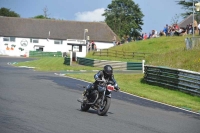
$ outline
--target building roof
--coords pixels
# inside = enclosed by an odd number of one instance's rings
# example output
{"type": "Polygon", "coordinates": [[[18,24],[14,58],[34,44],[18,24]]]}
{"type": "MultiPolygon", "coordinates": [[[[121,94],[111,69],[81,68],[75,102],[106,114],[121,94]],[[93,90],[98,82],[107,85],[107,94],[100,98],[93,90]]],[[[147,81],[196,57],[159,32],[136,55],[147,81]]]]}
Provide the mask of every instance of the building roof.
{"type": "Polygon", "coordinates": [[[88,31],[85,35],[90,37],[90,40],[98,41],[103,42],[112,42],[113,37],[117,35],[110,29],[110,28],[106,23],[102,22],[90,22],[70,21],[61,20],[43,19],[31,19],[27,18],[9,17],[0,17],[0,36],[8,36],[30,38],[43,38],[58,39],[62,40],[71,39],[84,39],[84,29],[88,29],[88,31]],[[50,37],[49,34],[49,30],[50,32],[50,37]]]}
{"type": "MultiPolygon", "coordinates": [[[[190,15],[183,20],[178,24],[180,28],[181,27],[185,27],[190,24],[193,24],[193,14],[190,15]]],[[[194,15],[194,20],[196,20],[196,15],[194,15]]],[[[199,17],[198,16],[198,18],[199,18],[199,17]]]]}

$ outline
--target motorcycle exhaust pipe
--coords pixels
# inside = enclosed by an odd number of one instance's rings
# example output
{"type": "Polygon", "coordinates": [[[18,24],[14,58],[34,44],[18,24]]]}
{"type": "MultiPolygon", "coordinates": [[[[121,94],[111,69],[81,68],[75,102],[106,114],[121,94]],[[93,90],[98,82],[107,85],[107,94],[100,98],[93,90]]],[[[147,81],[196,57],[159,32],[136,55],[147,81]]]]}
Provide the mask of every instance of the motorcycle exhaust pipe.
{"type": "Polygon", "coordinates": [[[98,96],[97,96],[94,102],[90,103],[85,103],[91,105],[96,103],[96,102],[98,98],[98,96]]]}
{"type": "MultiPolygon", "coordinates": [[[[99,94],[97,94],[97,96],[94,102],[90,103],[84,103],[90,105],[91,105],[95,103],[96,103],[97,100],[99,96],[99,94]]],[[[80,99],[77,99],[78,102],[83,103],[83,100],[79,98],[80,99]]]]}

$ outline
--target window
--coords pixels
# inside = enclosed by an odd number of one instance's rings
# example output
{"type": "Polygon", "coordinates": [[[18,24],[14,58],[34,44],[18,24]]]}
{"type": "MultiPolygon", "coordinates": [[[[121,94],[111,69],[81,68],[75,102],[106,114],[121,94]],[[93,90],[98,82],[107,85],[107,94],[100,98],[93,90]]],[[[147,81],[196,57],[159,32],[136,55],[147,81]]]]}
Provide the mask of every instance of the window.
{"type": "Polygon", "coordinates": [[[15,37],[10,37],[10,42],[15,42],[15,37]]]}
{"type": "Polygon", "coordinates": [[[38,47],[40,48],[36,49],[36,51],[43,51],[43,47],[38,47]]]}
{"type": "Polygon", "coordinates": [[[38,39],[34,39],[33,38],[32,43],[39,43],[39,40],[38,39]]]}
{"type": "Polygon", "coordinates": [[[73,51],[76,52],[74,51],[78,52],[82,52],[82,46],[81,45],[79,46],[73,46],[73,51]]]}
{"type": "Polygon", "coordinates": [[[79,52],[82,52],[82,46],[79,46],[79,52]]]}
{"type": "Polygon", "coordinates": [[[62,40],[54,40],[54,44],[62,44],[62,40]]]}
{"type": "Polygon", "coordinates": [[[36,39],[30,38],[30,43],[39,43],[39,39],[36,39]]]}
{"type": "Polygon", "coordinates": [[[73,46],[73,51],[77,51],[78,52],[79,51],[79,47],[77,46],[73,46]]]}
{"type": "Polygon", "coordinates": [[[6,41],[15,42],[15,37],[5,37],[4,36],[3,41],[6,41]]]}
{"type": "Polygon", "coordinates": [[[7,37],[4,37],[3,40],[4,41],[8,41],[11,40],[7,37]]]}

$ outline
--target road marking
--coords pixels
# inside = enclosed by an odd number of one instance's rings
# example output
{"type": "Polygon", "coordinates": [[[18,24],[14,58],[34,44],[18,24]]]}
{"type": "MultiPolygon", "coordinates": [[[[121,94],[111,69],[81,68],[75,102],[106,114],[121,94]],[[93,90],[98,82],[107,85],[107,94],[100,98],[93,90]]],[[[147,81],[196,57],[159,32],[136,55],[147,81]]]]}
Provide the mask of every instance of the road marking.
{"type": "MultiPolygon", "coordinates": [[[[200,115],[200,113],[194,112],[187,109],[182,108],[167,104],[153,100],[138,96],[130,93],[126,92],[120,90],[120,92],[133,96],[143,99],[157,103],[165,105],[171,107],[182,110],[188,112],[195,114],[196,114],[200,115]]],[[[67,76],[64,74],[65,76],[64,77],[69,77],[67,78],[75,79],[81,81],[87,82],[88,83],[92,83],[84,80],[83,80],[71,77],[67,76]]],[[[63,74],[61,75],[63,76],[63,74]]]]}

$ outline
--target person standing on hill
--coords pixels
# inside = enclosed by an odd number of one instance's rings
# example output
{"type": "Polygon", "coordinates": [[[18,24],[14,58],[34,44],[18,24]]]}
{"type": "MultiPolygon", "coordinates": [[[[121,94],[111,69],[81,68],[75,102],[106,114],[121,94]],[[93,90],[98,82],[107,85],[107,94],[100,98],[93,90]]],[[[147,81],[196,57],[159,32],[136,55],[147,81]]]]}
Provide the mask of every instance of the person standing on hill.
{"type": "Polygon", "coordinates": [[[199,34],[200,36],[200,23],[199,21],[198,28],[199,34]]]}
{"type": "Polygon", "coordinates": [[[93,40],[91,43],[91,47],[93,51],[95,48],[95,44],[93,40]]]}
{"type": "Polygon", "coordinates": [[[116,46],[116,36],[114,36],[113,39],[113,45],[116,46]]]}
{"type": "Polygon", "coordinates": [[[168,34],[169,28],[167,23],[166,26],[165,26],[163,31],[164,31],[166,36],[170,35],[168,34]]]}

